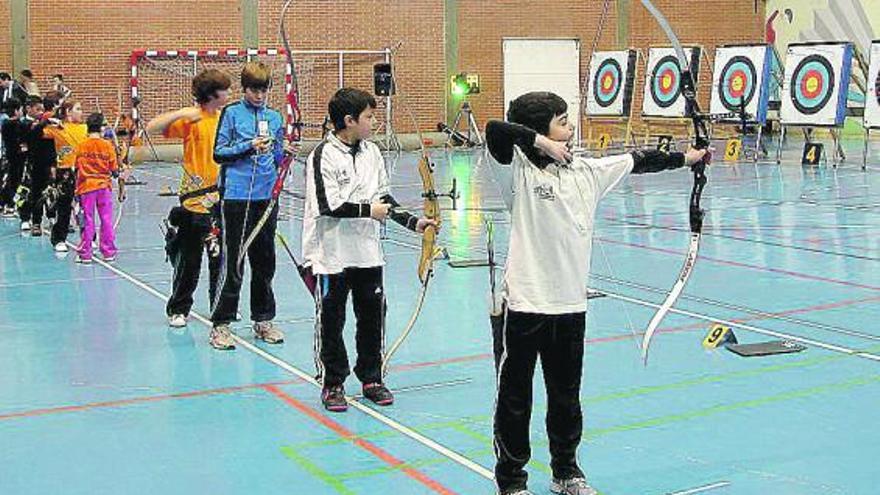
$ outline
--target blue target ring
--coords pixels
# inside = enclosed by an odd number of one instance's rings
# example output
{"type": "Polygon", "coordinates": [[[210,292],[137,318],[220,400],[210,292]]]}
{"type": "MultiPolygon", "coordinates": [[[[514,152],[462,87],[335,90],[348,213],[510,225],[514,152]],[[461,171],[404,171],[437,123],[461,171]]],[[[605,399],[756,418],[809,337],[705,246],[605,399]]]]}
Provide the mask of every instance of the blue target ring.
{"type": "Polygon", "coordinates": [[[830,62],[823,56],[814,54],[806,57],[797,65],[790,79],[791,89],[790,96],[795,107],[800,113],[808,115],[817,113],[823,109],[832,96],[835,82],[834,71],[830,62]]]}
{"type": "Polygon", "coordinates": [[[621,91],[623,74],[619,63],[614,59],[610,58],[602,61],[597,70],[593,82],[594,94],[594,98],[598,105],[602,107],[607,107],[613,104],[616,100],[621,91]]]}
{"type": "Polygon", "coordinates": [[[670,107],[677,101],[681,91],[681,72],[677,58],[673,56],[669,55],[661,58],[655,66],[652,72],[651,81],[651,95],[652,99],[659,107],[664,108],[670,107]]]}
{"type": "Polygon", "coordinates": [[[753,62],[745,56],[733,56],[725,65],[721,72],[718,89],[722,105],[731,112],[738,112],[742,106],[747,106],[752,100],[756,92],[757,73],[753,62]]]}

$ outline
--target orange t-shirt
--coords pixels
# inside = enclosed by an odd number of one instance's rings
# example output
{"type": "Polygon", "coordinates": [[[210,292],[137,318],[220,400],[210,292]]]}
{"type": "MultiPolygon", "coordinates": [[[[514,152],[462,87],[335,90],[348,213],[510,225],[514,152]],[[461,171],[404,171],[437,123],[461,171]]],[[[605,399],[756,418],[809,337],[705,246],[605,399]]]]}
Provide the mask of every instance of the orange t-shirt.
{"type": "MultiPolygon", "coordinates": [[[[183,167],[184,171],[179,190],[180,195],[204,189],[217,184],[219,172],[219,166],[213,159],[214,147],[220,112],[211,113],[201,110],[201,120],[194,123],[183,119],[178,119],[167,128],[164,133],[165,137],[183,139],[184,151],[183,167]]],[[[200,195],[186,200],[183,205],[187,210],[197,213],[205,213],[209,211],[207,204],[220,199],[216,192],[209,195],[200,195]]]]}
{"type": "Polygon", "coordinates": [[[75,151],[78,146],[88,138],[87,124],[64,122],[63,127],[47,126],[43,131],[44,136],[54,140],[57,157],[58,168],[67,169],[73,168],[75,163],[75,151]]]}
{"type": "Polygon", "coordinates": [[[76,189],[76,194],[80,195],[97,190],[112,188],[111,178],[114,172],[118,171],[117,156],[113,145],[105,139],[93,137],[89,137],[75,149],[75,164],[77,172],[76,189]]]}

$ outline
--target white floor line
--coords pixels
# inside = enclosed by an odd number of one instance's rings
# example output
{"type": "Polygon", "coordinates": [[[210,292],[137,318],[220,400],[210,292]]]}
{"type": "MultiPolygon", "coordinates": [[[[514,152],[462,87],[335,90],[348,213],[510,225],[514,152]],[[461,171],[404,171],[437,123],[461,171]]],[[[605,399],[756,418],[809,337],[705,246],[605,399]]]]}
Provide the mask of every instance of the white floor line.
{"type": "MultiPolygon", "coordinates": [[[[389,417],[349,397],[347,401],[351,407],[367,415],[458,464],[489,480],[494,480],[494,473],[489,469],[389,417]]],[[[298,368],[263,350],[233,333],[234,339],[238,345],[311,384],[318,388],[322,387],[310,374],[298,368]]],[[[168,297],[152,287],[124,271],[99,259],[93,259],[97,264],[107,269],[161,300],[167,301],[168,297]]],[[[211,324],[210,320],[195,312],[191,312],[192,316],[210,328],[211,324]]]]}
{"type": "MultiPolygon", "coordinates": [[[[746,324],[740,323],[686,310],[671,308],[668,312],[706,321],[726,325],[732,328],[741,329],[786,340],[794,341],[809,346],[816,347],[835,352],[876,361],[880,361],[880,355],[840,346],[781,332],[761,328],[746,324]]],[[[598,292],[605,293],[608,297],[655,309],[661,306],[658,304],[602,290],[598,292]]]]}
{"type": "Polygon", "coordinates": [[[721,481],[714,483],[692,488],[668,493],[667,495],[692,495],[702,493],[719,488],[723,488],[731,485],[732,483],[728,481],[721,481]]]}
{"type": "MultiPolygon", "coordinates": [[[[423,384],[401,387],[393,390],[394,395],[405,393],[445,388],[468,384],[474,382],[470,377],[465,379],[460,379],[423,384]]],[[[351,399],[359,400],[363,399],[363,394],[354,394],[351,399]]]]}
{"type": "MultiPolygon", "coordinates": [[[[671,308],[669,312],[705,321],[727,325],[732,328],[744,330],[781,339],[794,341],[806,345],[865,359],[880,362],[880,355],[807,338],[754,326],[743,323],[739,323],[705,314],[679,309],[671,308]]],[[[634,304],[657,309],[661,305],[651,302],[591,287],[587,289],[606,295],[611,298],[620,300],[634,304]]],[[[396,242],[396,244],[408,247],[415,247],[404,243],[396,242]]],[[[482,249],[472,248],[478,251],[482,249]]]]}

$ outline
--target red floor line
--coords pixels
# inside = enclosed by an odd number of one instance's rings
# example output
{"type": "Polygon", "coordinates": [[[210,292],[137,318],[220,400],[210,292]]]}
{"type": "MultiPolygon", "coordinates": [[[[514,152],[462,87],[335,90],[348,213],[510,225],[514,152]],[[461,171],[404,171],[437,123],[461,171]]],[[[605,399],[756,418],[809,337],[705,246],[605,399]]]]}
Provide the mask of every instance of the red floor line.
{"type": "Polygon", "coordinates": [[[93,409],[125,406],[143,403],[147,403],[186,398],[200,397],[204,396],[230,394],[244,390],[261,388],[270,385],[285,385],[302,382],[298,379],[292,380],[220,388],[199,390],[179,393],[123,399],[117,400],[37,409],[4,414],[0,414],[0,420],[40,416],[59,413],[78,412],[93,409]]]}
{"type": "MultiPolygon", "coordinates": [[[[776,312],[765,312],[767,315],[752,315],[739,318],[733,318],[728,320],[732,322],[741,323],[752,321],[770,319],[774,316],[786,316],[796,314],[806,313],[831,309],[875,301],[880,301],[880,296],[846,300],[799,308],[776,312]]],[[[590,339],[585,340],[587,344],[593,344],[633,339],[642,336],[644,332],[638,332],[627,335],[619,335],[590,339]]],[[[706,322],[701,322],[675,327],[670,327],[658,329],[656,333],[674,333],[703,328],[708,330],[706,322]]]]}
{"type": "MultiPolygon", "coordinates": [[[[285,381],[245,385],[241,386],[202,390],[172,394],[118,400],[39,409],[5,414],[0,414],[0,420],[38,416],[58,413],[75,412],[98,408],[115,407],[174,399],[198,397],[219,394],[227,394],[249,389],[262,388],[269,385],[284,385],[301,382],[299,380],[285,381]]],[[[471,355],[459,356],[445,359],[397,365],[391,367],[391,371],[404,371],[441,366],[451,364],[486,360],[494,357],[490,352],[471,355]]],[[[852,305],[880,300],[880,296],[866,298],[845,300],[776,312],[766,312],[770,315],[780,316],[832,309],[852,305]]],[[[587,339],[585,344],[592,345],[627,340],[639,337],[642,332],[587,339]]],[[[658,333],[676,333],[706,327],[704,322],[658,329],[658,333]]],[[[752,315],[746,317],[730,319],[734,322],[742,322],[768,319],[768,316],[752,315]]]]}
{"type": "Polygon", "coordinates": [[[390,466],[398,468],[409,477],[417,481],[435,493],[446,495],[454,495],[454,492],[416,469],[405,466],[405,462],[397,458],[369,441],[359,438],[352,432],[340,424],[313,408],[289,395],[273,385],[264,385],[263,389],[280,399],[290,406],[323,425],[344,439],[348,440],[390,466]]]}
{"type": "MultiPolygon", "coordinates": [[[[716,258],[700,255],[698,259],[725,265],[733,266],[755,270],[776,273],[794,277],[830,283],[875,291],[880,291],[880,287],[824,277],[793,271],[761,266],[716,258]]],[[[597,238],[606,243],[638,248],[675,255],[683,255],[683,251],[678,251],[670,249],[653,247],[642,244],[621,241],[605,238],[597,238]]]]}

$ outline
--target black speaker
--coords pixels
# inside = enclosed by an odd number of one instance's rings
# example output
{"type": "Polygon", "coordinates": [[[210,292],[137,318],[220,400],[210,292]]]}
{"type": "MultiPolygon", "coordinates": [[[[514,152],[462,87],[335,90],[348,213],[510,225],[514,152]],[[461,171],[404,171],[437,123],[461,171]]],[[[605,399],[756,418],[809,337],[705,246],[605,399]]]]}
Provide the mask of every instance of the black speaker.
{"type": "Polygon", "coordinates": [[[392,67],[390,63],[379,63],[374,65],[374,94],[378,96],[390,96],[396,93],[395,91],[392,74],[392,67]]]}

